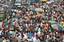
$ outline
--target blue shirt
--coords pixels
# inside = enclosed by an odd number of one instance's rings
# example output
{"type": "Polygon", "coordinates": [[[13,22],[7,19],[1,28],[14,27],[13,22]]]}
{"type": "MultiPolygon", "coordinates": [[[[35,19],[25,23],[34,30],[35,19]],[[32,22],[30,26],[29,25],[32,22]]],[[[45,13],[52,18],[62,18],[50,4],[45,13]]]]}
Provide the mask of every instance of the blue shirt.
{"type": "Polygon", "coordinates": [[[29,39],[31,39],[33,35],[32,31],[31,33],[30,31],[28,34],[29,39]]]}

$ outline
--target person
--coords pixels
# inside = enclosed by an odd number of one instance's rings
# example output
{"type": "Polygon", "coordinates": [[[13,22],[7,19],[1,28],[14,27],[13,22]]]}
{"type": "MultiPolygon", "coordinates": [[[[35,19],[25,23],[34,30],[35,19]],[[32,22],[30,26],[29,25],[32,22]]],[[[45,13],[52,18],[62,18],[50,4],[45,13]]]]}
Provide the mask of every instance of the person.
{"type": "Polygon", "coordinates": [[[3,41],[1,42],[9,42],[11,41],[7,38],[3,37],[3,41]]]}
{"type": "Polygon", "coordinates": [[[16,37],[18,41],[19,42],[21,42],[22,37],[21,36],[20,31],[17,35],[16,33],[16,37]]]}
{"type": "Polygon", "coordinates": [[[40,41],[37,35],[32,38],[33,42],[40,42],[40,41]]]}
{"type": "Polygon", "coordinates": [[[0,37],[1,39],[3,35],[3,31],[0,27],[0,37]]]}

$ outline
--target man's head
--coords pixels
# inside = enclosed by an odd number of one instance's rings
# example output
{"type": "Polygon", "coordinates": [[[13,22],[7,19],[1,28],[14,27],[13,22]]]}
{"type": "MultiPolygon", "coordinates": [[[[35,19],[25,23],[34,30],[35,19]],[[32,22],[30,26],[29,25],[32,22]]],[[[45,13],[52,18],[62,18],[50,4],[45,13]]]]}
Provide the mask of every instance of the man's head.
{"type": "Polygon", "coordinates": [[[25,38],[24,42],[28,42],[27,38],[26,40],[25,38]]]}

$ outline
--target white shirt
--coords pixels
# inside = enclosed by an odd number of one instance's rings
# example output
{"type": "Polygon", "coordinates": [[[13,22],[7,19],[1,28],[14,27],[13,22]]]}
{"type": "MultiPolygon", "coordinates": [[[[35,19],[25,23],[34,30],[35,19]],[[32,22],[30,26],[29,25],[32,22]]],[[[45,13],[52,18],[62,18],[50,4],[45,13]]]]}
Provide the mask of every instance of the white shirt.
{"type": "Polygon", "coordinates": [[[37,37],[34,37],[32,38],[33,42],[40,42],[40,40],[38,39],[35,38],[37,37]]]}

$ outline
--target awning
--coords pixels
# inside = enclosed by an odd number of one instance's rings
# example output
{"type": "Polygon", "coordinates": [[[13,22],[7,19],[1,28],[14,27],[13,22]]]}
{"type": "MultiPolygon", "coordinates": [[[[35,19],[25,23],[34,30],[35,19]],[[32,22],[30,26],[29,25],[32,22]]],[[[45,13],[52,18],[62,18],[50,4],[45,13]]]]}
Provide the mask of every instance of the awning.
{"type": "Polygon", "coordinates": [[[42,2],[47,2],[49,0],[39,0],[42,2]]]}

